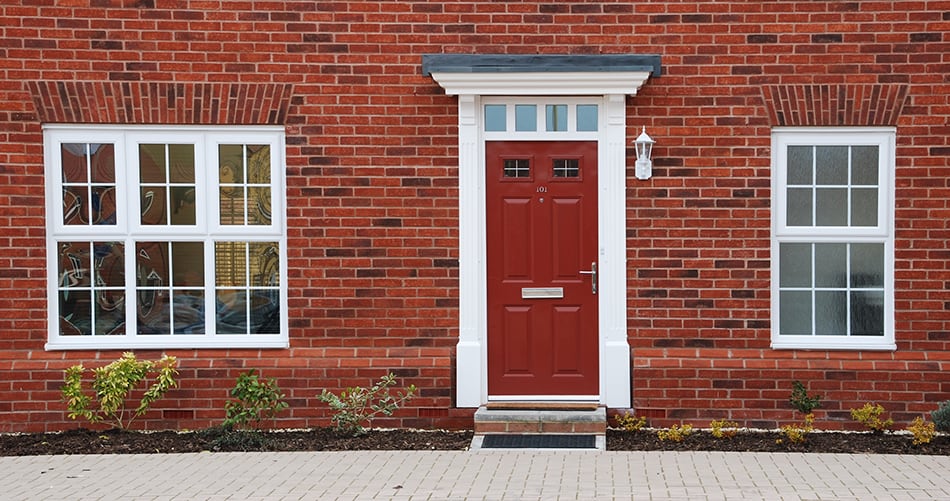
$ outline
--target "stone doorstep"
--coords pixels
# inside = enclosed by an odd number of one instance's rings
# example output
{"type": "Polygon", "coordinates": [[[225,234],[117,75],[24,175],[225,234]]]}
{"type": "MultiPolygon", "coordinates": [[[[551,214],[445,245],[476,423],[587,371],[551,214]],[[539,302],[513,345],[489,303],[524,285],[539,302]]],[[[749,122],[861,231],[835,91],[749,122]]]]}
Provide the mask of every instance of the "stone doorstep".
{"type": "Polygon", "coordinates": [[[476,411],[474,419],[474,430],[476,435],[493,434],[524,434],[547,433],[568,434],[572,433],[606,435],[606,407],[587,410],[555,410],[551,409],[525,410],[489,409],[483,406],[476,411]]]}

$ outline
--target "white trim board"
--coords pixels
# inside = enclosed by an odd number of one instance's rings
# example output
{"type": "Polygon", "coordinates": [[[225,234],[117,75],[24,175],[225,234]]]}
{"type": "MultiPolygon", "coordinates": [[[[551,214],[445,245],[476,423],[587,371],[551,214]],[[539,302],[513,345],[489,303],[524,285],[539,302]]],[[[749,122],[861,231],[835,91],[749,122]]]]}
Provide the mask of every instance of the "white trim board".
{"type": "MultiPolygon", "coordinates": [[[[485,176],[485,138],[482,109],[484,96],[560,96],[559,102],[570,104],[577,102],[590,103],[593,95],[599,105],[598,128],[594,138],[598,143],[598,218],[600,282],[599,307],[599,404],[615,408],[631,407],[631,356],[627,338],[625,200],[626,178],[626,96],[635,94],[650,75],[649,71],[598,72],[498,72],[476,73],[432,72],[432,77],[451,95],[458,95],[459,150],[460,290],[459,341],[457,347],[457,407],[479,407],[489,401],[487,378],[487,298],[485,176]]],[[[568,139],[562,135],[548,137],[551,141],[568,139]]],[[[495,97],[486,100],[494,103],[506,100],[495,97]]]]}

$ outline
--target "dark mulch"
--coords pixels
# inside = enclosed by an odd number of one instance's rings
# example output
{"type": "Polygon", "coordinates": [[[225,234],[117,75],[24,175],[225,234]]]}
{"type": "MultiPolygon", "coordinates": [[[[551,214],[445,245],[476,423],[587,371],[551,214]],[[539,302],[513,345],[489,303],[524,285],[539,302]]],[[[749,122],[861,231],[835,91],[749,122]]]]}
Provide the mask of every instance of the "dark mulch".
{"type": "Polygon", "coordinates": [[[225,432],[220,429],[212,429],[194,432],[167,431],[144,433],[117,430],[95,431],[80,429],[60,433],[9,435],[0,435],[0,456],[71,454],[107,454],[174,453],[212,451],[333,451],[356,450],[465,450],[471,443],[473,433],[447,431],[373,430],[358,436],[341,433],[329,427],[303,431],[285,431],[261,433],[247,432],[225,432]]]}
{"type": "Polygon", "coordinates": [[[929,444],[913,445],[912,436],[904,434],[881,433],[877,434],[863,433],[814,432],[807,435],[803,444],[790,443],[780,432],[741,432],[732,438],[715,438],[709,431],[695,431],[680,442],[660,441],[654,431],[642,430],[635,432],[607,430],[607,449],[618,451],[644,450],[687,451],[792,452],[849,453],[950,455],[950,436],[943,435],[935,437],[929,444]]]}
{"type": "MultiPolygon", "coordinates": [[[[219,429],[180,433],[171,431],[144,433],[114,430],[106,431],[74,430],[61,433],[9,435],[0,435],[0,456],[71,454],[108,454],[171,453],[213,451],[333,451],[356,450],[466,450],[471,442],[472,432],[391,430],[373,430],[356,437],[326,428],[304,431],[284,431],[259,434],[230,432],[226,433],[219,429]]],[[[909,435],[841,433],[825,432],[808,434],[805,444],[790,444],[777,432],[743,432],[732,438],[717,439],[707,431],[695,431],[681,442],[660,441],[654,431],[643,430],[635,432],[608,430],[607,449],[613,451],[641,451],[645,450],[865,453],[950,455],[950,436],[938,436],[929,444],[914,446],[909,435]]]]}

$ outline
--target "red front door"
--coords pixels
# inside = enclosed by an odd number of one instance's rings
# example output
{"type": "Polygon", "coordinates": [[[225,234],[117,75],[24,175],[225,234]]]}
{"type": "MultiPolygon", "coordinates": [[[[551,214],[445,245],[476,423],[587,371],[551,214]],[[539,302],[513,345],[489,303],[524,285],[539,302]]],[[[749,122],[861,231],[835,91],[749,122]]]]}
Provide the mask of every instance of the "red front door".
{"type": "Polygon", "coordinates": [[[505,141],[486,143],[487,201],[488,360],[489,396],[593,396],[598,394],[598,320],[596,286],[597,242],[597,142],[579,142],[505,141]]]}

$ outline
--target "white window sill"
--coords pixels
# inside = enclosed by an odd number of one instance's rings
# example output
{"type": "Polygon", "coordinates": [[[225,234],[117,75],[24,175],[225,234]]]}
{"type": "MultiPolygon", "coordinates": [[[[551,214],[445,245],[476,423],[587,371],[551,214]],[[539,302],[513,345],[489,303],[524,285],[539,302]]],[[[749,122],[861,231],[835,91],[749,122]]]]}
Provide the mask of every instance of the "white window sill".
{"type": "Polygon", "coordinates": [[[851,350],[896,351],[896,344],[892,341],[884,339],[873,340],[854,338],[843,338],[839,339],[833,338],[818,339],[814,336],[804,336],[788,339],[791,336],[785,336],[783,339],[773,340],[771,344],[771,349],[782,350],[795,349],[818,350],[851,350]]]}
{"type": "Polygon", "coordinates": [[[269,348],[284,349],[289,347],[289,341],[286,336],[278,335],[266,335],[216,336],[212,339],[203,337],[183,335],[179,336],[156,336],[147,338],[126,336],[116,337],[77,337],[73,339],[53,339],[44,346],[47,351],[62,350],[106,350],[129,349],[152,349],[157,350],[180,349],[242,349],[269,348]]]}

